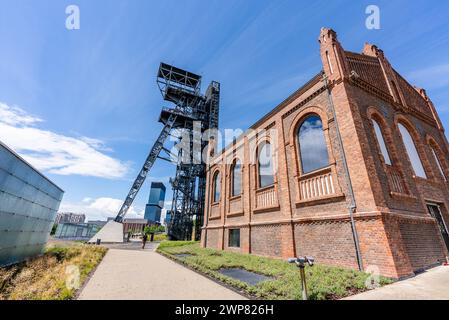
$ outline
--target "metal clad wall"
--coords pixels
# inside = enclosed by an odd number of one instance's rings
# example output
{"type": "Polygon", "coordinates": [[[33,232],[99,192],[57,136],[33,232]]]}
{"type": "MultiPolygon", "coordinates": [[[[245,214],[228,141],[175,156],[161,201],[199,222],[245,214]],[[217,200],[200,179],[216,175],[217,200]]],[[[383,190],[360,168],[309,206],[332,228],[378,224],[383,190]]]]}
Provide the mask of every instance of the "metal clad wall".
{"type": "Polygon", "coordinates": [[[43,176],[4,145],[0,144],[0,266],[8,265],[42,253],[47,241],[63,196],[63,191],[43,176]]]}

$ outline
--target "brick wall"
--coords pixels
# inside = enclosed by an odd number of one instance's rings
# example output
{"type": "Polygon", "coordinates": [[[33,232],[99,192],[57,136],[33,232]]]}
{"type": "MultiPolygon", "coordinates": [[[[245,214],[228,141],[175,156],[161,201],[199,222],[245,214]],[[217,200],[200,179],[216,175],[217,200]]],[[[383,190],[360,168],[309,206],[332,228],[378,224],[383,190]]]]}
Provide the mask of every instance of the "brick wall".
{"type": "MultiPolygon", "coordinates": [[[[396,264],[402,265],[403,261],[398,260],[394,258],[392,247],[397,239],[388,238],[385,228],[385,224],[381,214],[372,217],[356,219],[356,224],[359,235],[360,246],[364,269],[378,268],[382,275],[398,278],[411,274],[411,270],[407,268],[402,271],[405,273],[399,273],[396,264]]],[[[394,235],[399,231],[396,229],[394,235]]],[[[395,248],[400,250],[402,248],[395,248]]],[[[406,263],[409,260],[405,260],[406,263]]]]}
{"type": "Polygon", "coordinates": [[[400,223],[400,231],[414,272],[422,269],[445,261],[444,251],[441,245],[441,241],[438,236],[438,228],[435,224],[429,223],[413,223],[404,221],[400,223]]]}
{"type": "Polygon", "coordinates": [[[219,230],[217,229],[211,229],[207,230],[207,242],[206,246],[210,248],[213,248],[218,249],[219,247],[219,230]]]}
{"type": "Polygon", "coordinates": [[[251,232],[251,253],[259,255],[266,256],[282,257],[282,248],[281,229],[281,225],[263,225],[261,226],[256,226],[252,227],[251,232]]]}
{"type": "Polygon", "coordinates": [[[353,238],[349,221],[323,221],[325,222],[303,223],[295,224],[295,230],[296,252],[298,256],[313,256],[317,263],[334,265],[352,268],[357,268],[357,261],[353,238]]]}

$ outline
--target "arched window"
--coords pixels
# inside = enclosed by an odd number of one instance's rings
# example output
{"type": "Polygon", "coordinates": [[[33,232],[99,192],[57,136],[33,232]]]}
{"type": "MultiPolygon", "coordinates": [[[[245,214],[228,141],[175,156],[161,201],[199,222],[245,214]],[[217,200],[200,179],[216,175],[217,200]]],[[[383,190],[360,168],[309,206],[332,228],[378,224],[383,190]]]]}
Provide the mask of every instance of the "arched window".
{"type": "Polygon", "coordinates": [[[329,165],[329,157],[323,129],[322,121],[320,117],[316,115],[313,115],[306,118],[299,129],[298,136],[302,169],[303,173],[308,173],[325,167],[329,165]]]}
{"type": "Polygon", "coordinates": [[[274,179],[273,160],[271,144],[268,142],[264,142],[259,146],[258,161],[259,187],[263,188],[274,184],[274,179]]]}
{"type": "Polygon", "coordinates": [[[387,147],[383,136],[382,131],[380,126],[376,120],[372,119],[372,121],[377,139],[378,143],[380,147],[380,150],[383,156],[385,163],[389,165],[393,165],[392,164],[387,147]]]}
{"type": "Polygon", "coordinates": [[[216,203],[220,201],[220,197],[221,181],[221,177],[219,172],[215,173],[213,181],[213,202],[216,203]]]}
{"type": "Polygon", "coordinates": [[[232,196],[237,196],[241,195],[242,177],[242,168],[240,160],[236,159],[233,163],[231,171],[231,181],[232,185],[231,186],[231,191],[232,196]]]}
{"type": "Polygon", "coordinates": [[[446,175],[445,174],[440,160],[438,156],[437,157],[437,153],[433,147],[431,147],[432,153],[434,157],[440,172],[440,173],[445,181],[447,181],[446,175]]]}
{"type": "Polygon", "coordinates": [[[398,124],[399,128],[409,159],[411,163],[416,176],[422,177],[423,178],[427,178],[425,171],[417,150],[416,146],[412,137],[410,133],[406,127],[400,123],[398,124]]]}

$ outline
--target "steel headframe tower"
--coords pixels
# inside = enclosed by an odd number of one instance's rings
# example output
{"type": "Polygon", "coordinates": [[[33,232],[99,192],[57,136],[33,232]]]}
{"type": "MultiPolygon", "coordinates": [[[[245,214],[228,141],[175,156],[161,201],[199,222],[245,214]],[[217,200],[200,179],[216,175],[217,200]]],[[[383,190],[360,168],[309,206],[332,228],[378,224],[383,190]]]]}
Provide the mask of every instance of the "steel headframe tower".
{"type": "Polygon", "coordinates": [[[135,181],[116,219],[117,222],[122,222],[142,185],[147,175],[157,158],[169,160],[160,156],[161,151],[166,152],[173,159],[173,154],[163,146],[173,129],[182,132],[179,139],[182,145],[187,137],[189,147],[181,149],[175,157],[177,162],[176,176],[170,180],[173,190],[172,215],[168,229],[169,237],[176,240],[187,240],[200,238],[204,212],[206,179],[206,165],[201,153],[208,147],[208,139],[215,137],[218,129],[219,113],[220,86],[219,82],[211,82],[205,94],[201,95],[201,76],[192,73],[161,62],[157,77],[157,83],[164,99],[174,104],[173,108],[163,108],[159,120],[164,126],[159,137],[155,143],[143,167],[135,181]],[[205,137],[204,133],[209,131],[209,135],[205,137]]]}

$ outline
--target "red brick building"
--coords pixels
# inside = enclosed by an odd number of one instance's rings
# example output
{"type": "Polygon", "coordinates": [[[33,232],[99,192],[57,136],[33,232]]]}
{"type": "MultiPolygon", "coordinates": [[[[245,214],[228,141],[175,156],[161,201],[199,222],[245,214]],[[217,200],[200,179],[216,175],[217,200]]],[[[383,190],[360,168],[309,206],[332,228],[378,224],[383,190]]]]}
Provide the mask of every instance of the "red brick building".
{"type": "Polygon", "coordinates": [[[412,275],[418,271],[447,261],[449,244],[447,229],[449,225],[449,146],[440,120],[434,106],[424,90],[411,86],[390,64],[380,49],[367,43],[361,54],[344,50],[332,29],[322,29],[319,39],[323,70],[255,124],[248,131],[215,157],[208,171],[207,203],[201,246],[282,258],[304,255],[314,256],[319,263],[367,270],[369,266],[377,266],[383,275],[398,278],[412,275]]]}

